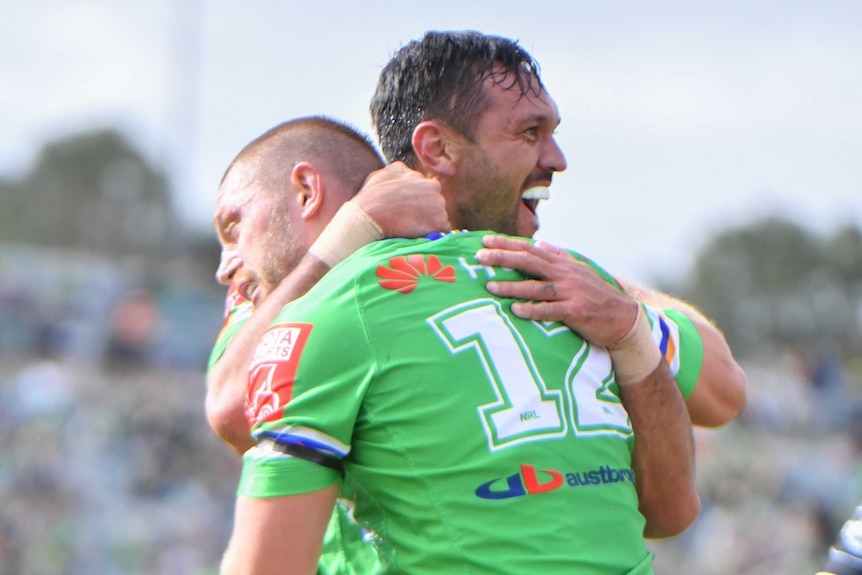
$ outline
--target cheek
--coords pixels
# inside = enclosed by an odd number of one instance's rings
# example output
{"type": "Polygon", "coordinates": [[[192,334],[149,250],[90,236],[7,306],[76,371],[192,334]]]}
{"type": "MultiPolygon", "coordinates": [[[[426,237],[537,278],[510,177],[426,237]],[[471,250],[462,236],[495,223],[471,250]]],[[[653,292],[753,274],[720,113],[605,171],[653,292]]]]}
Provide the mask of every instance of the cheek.
{"type": "Polygon", "coordinates": [[[262,205],[255,213],[244,222],[242,235],[239,240],[239,245],[248,258],[258,260],[265,258],[267,254],[272,252],[273,248],[278,249],[282,233],[283,219],[277,211],[268,206],[262,205]]]}
{"type": "Polygon", "coordinates": [[[266,266],[272,250],[273,245],[270,239],[270,234],[248,226],[245,233],[239,240],[237,247],[237,253],[247,267],[257,273],[261,271],[262,267],[266,266]]]}
{"type": "Polygon", "coordinates": [[[498,175],[499,179],[505,181],[510,193],[513,188],[521,188],[525,182],[536,169],[538,157],[533,147],[523,147],[515,151],[502,157],[499,164],[498,175]]]}
{"type": "Polygon", "coordinates": [[[279,276],[292,269],[296,264],[296,260],[302,255],[301,242],[296,233],[290,219],[282,216],[273,218],[264,242],[260,243],[263,247],[259,256],[268,267],[279,276]]]}
{"type": "Polygon", "coordinates": [[[539,156],[535,147],[524,152],[512,165],[522,182],[534,172],[539,164],[539,156]]]}

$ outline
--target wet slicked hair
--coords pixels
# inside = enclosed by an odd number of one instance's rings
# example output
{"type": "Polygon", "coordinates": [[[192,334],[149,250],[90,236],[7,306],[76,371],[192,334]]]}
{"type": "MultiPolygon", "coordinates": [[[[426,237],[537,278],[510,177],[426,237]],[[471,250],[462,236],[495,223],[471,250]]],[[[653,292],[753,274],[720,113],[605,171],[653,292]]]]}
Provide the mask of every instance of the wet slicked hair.
{"type": "Polygon", "coordinates": [[[412,146],[412,134],[418,124],[427,120],[440,121],[474,141],[478,119],[488,106],[488,100],[483,87],[486,80],[490,80],[508,89],[518,87],[522,96],[530,92],[537,95],[543,91],[538,63],[514,40],[473,31],[428,31],[421,40],[415,40],[398,50],[382,71],[371,104],[371,114],[384,156],[391,162],[399,160],[415,168],[416,159],[412,146]]]}
{"type": "Polygon", "coordinates": [[[222,179],[222,184],[236,165],[253,165],[254,179],[264,188],[273,192],[284,189],[297,162],[308,161],[315,165],[322,173],[336,177],[345,184],[352,195],[358,192],[367,176],[373,171],[383,167],[383,160],[369,138],[348,124],[325,116],[308,116],[284,122],[272,128],[245,146],[228,167],[222,179]]]}

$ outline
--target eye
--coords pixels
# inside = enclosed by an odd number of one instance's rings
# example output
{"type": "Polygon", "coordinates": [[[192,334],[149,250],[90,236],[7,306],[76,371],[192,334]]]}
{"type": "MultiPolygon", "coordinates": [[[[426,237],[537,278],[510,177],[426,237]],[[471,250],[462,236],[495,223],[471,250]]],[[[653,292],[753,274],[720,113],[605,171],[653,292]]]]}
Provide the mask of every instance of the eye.
{"type": "Polygon", "coordinates": [[[237,227],[236,222],[232,221],[227,224],[224,229],[224,234],[227,239],[235,241],[237,239],[234,237],[237,227]]]}
{"type": "Polygon", "coordinates": [[[239,230],[242,217],[242,210],[237,206],[224,206],[217,214],[215,224],[216,229],[220,239],[223,244],[237,243],[239,236],[239,230]]]}
{"type": "Polygon", "coordinates": [[[221,222],[218,229],[218,234],[222,244],[226,245],[237,244],[239,237],[239,220],[234,218],[221,222]]]}
{"type": "Polygon", "coordinates": [[[540,129],[538,125],[534,125],[536,126],[531,126],[526,129],[523,133],[525,137],[528,141],[535,141],[539,138],[540,129]]]}

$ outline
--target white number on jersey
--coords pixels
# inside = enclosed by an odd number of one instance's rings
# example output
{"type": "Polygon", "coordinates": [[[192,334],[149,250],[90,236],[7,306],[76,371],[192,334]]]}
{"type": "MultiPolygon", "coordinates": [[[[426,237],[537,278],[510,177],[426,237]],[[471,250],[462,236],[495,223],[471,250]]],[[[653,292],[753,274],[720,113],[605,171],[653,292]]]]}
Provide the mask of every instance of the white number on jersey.
{"type": "MultiPolygon", "coordinates": [[[[564,415],[562,392],[548,389],[521,334],[495,299],[478,299],[446,309],[426,320],[454,355],[469,349],[474,350],[496,395],[496,401],[477,407],[492,451],[525,442],[563,437],[567,432],[567,419],[564,415]]],[[[570,409],[569,419],[576,435],[617,434],[626,438],[632,433],[628,417],[618,397],[608,389],[613,379],[609,356],[584,343],[574,356],[562,387],[568,396],[570,409]]],[[[567,330],[543,330],[549,338],[567,330]]]]}

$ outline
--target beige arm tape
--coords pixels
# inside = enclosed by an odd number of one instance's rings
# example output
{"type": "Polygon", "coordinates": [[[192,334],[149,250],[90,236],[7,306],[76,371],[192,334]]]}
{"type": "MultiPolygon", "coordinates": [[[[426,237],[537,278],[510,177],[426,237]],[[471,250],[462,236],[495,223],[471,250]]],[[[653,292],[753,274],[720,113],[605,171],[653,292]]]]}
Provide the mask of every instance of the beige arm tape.
{"type": "Polygon", "coordinates": [[[655,370],[662,358],[661,353],[653,338],[649,322],[641,305],[639,303],[636,321],[628,333],[616,343],[608,348],[618,384],[632,384],[642,380],[655,370]]]}
{"type": "Polygon", "coordinates": [[[342,205],[320,235],[308,250],[332,268],[345,259],[360,248],[384,237],[382,229],[365,211],[353,202],[349,201],[342,205]]]}

